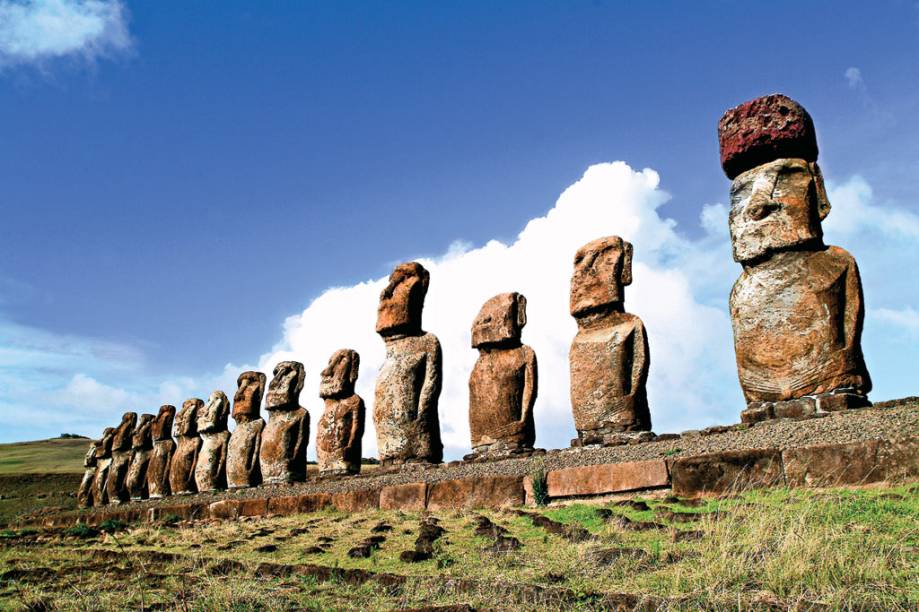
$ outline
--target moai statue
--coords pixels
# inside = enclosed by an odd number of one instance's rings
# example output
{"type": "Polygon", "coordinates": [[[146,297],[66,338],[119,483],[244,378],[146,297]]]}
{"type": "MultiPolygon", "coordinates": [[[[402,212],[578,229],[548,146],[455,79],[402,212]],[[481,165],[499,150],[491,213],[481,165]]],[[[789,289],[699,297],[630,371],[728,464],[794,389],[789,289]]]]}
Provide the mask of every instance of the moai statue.
{"type": "Polygon", "coordinates": [[[79,487],[77,495],[77,499],[79,507],[86,508],[92,507],[93,503],[93,484],[95,479],[97,462],[97,454],[98,450],[101,445],[101,440],[91,441],[83,460],[84,470],[84,474],[79,487]]]}
{"type": "Polygon", "coordinates": [[[141,500],[148,498],[147,473],[153,449],[152,427],[156,417],[151,414],[142,414],[132,436],[132,447],[133,453],[126,482],[131,501],[141,500]]]}
{"type": "Polygon", "coordinates": [[[831,210],[817,158],[818,151],[813,121],[803,106],[781,94],[773,94],[747,102],[727,111],[718,123],[722,167],[732,183],[729,223],[734,259],[744,267],[729,296],[739,380],[748,405],[741,415],[745,423],[773,418],[806,416],[815,413],[870,405],[867,398],[871,383],[860,346],[864,314],[861,282],[855,259],[844,249],[823,244],[821,222],[831,210]]]}
{"type": "Polygon", "coordinates": [[[97,507],[108,504],[107,484],[112,458],[112,445],[115,433],[115,428],[108,427],[104,429],[99,445],[96,450],[96,467],[92,489],[93,505],[97,507]]]}
{"type": "Polygon", "coordinates": [[[195,479],[197,490],[203,492],[226,489],[226,461],[228,444],[231,435],[227,428],[227,423],[229,415],[229,400],[223,391],[217,390],[210,395],[204,407],[197,412],[197,429],[202,442],[195,468],[195,479]]]}
{"type": "Polygon", "coordinates": [[[238,388],[234,396],[232,415],[236,425],[228,445],[226,469],[229,489],[257,486],[261,483],[261,474],[259,466],[259,450],[265,422],[260,416],[260,408],[267,378],[263,372],[248,371],[240,374],[237,381],[238,388]]]}
{"type": "Polygon", "coordinates": [[[270,416],[262,434],[259,456],[259,463],[262,477],[265,483],[271,484],[286,483],[306,480],[306,454],[309,432],[309,413],[299,405],[299,396],[303,388],[305,375],[303,364],[295,361],[285,361],[279,363],[274,369],[267,395],[265,407],[270,416]]]}
{"type": "Polygon", "coordinates": [[[127,485],[127,477],[133,453],[132,444],[134,431],[137,421],[137,414],[133,412],[125,412],[120,424],[115,430],[112,445],[112,457],[107,484],[107,491],[109,503],[114,504],[124,503],[130,500],[130,495],[127,485]]]}
{"type": "Polygon", "coordinates": [[[410,463],[438,463],[442,461],[443,446],[441,442],[438,409],[438,401],[441,389],[442,357],[440,344],[436,336],[422,330],[422,312],[429,281],[429,272],[417,262],[396,265],[389,279],[389,283],[380,296],[376,329],[386,343],[386,356],[376,383],[373,417],[375,425],[380,459],[383,466],[410,463]]]}
{"type": "Polygon", "coordinates": [[[204,401],[198,398],[191,398],[184,402],[182,408],[175,419],[175,434],[177,442],[176,448],[170,463],[169,474],[169,485],[173,495],[196,493],[195,469],[202,441],[197,431],[197,420],[198,412],[204,408],[204,401]]]}
{"type": "Polygon", "coordinates": [[[571,400],[578,438],[572,441],[573,446],[592,444],[620,444],[630,438],[650,435],[635,432],[650,432],[651,422],[646,392],[649,363],[649,348],[644,326],[640,318],[624,311],[624,287],[632,283],[632,245],[618,236],[608,236],[585,244],[576,252],[570,294],[570,313],[577,320],[578,332],[573,341],[569,353],[571,400]]]}
{"type": "Polygon", "coordinates": [[[147,480],[148,494],[151,499],[156,499],[171,495],[171,490],[169,480],[169,473],[172,457],[176,449],[176,444],[172,438],[172,431],[176,408],[171,405],[164,405],[160,407],[159,412],[152,426],[153,448],[147,470],[147,480]]]}
{"type": "Polygon", "coordinates": [[[361,468],[362,437],[364,432],[365,414],[365,406],[362,398],[355,393],[355,386],[358,376],[360,358],[355,350],[343,349],[335,352],[331,357],[327,367],[321,372],[320,396],[325,402],[324,412],[318,423],[317,432],[317,453],[319,472],[321,477],[359,473],[361,468]]]}
{"type": "Polygon", "coordinates": [[[526,297],[515,292],[497,295],[485,302],[472,326],[472,347],[479,350],[479,356],[469,378],[469,421],[473,452],[469,459],[500,457],[532,450],[535,439],[533,408],[537,394],[537,363],[535,353],[532,348],[521,343],[521,331],[526,322],[526,297]]]}

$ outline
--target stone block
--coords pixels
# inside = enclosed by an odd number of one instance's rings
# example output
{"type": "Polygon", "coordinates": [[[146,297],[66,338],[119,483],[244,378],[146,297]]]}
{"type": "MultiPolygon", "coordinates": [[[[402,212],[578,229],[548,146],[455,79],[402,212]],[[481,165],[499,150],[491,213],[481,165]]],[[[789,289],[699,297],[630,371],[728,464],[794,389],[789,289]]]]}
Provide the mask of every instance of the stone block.
{"type": "Polygon", "coordinates": [[[246,498],[238,500],[239,510],[239,516],[264,516],[269,513],[268,500],[264,498],[255,498],[245,499],[246,498]]]}
{"type": "Polygon", "coordinates": [[[357,490],[356,491],[332,494],[331,497],[331,504],[337,509],[344,512],[356,512],[368,510],[374,510],[380,507],[380,489],[357,490]]]}
{"type": "Polygon", "coordinates": [[[472,498],[474,486],[474,478],[439,481],[430,485],[427,504],[427,508],[432,511],[443,510],[461,509],[469,507],[472,498]]]}
{"type": "Polygon", "coordinates": [[[790,486],[826,486],[863,484],[882,480],[884,475],[878,464],[878,440],[870,440],[855,443],[819,445],[784,450],[782,454],[786,483],[790,486]]]}
{"type": "Polygon", "coordinates": [[[669,479],[666,463],[663,459],[645,461],[575,467],[550,471],[547,476],[548,495],[552,498],[586,495],[593,495],[669,486],[669,479]]]}
{"type": "Polygon", "coordinates": [[[383,487],[380,492],[380,510],[422,511],[427,507],[427,483],[410,483],[408,484],[383,487]]]}
{"type": "Polygon", "coordinates": [[[292,495],[294,496],[288,496],[272,497],[267,499],[267,509],[269,514],[282,516],[296,514],[300,512],[300,496],[292,495]]]}
{"type": "Polygon", "coordinates": [[[877,458],[879,470],[883,475],[883,479],[890,482],[894,482],[912,479],[919,477],[919,437],[913,437],[881,441],[879,442],[877,458]]]}
{"type": "Polygon", "coordinates": [[[239,501],[235,500],[220,500],[209,505],[208,510],[208,517],[215,519],[220,519],[225,520],[238,518],[240,515],[239,501]]]}
{"type": "Polygon", "coordinates": [[[441,481],[430,485],[428,496],[427,509],[434,510],[485,508],[495,508],[524,505],[526,499],[523,478],[514,476],[484,476],[480,477],[441,481]]]}
{"type": "Polygon", "coordinates": [[[775,402],[773,408],[775,418],[803,418],[813,416],[817,411],[817,405],[814,398],[806,397],[793,400],[775,402]]]}
{"type": "Polygon", "coordinates": [[[736,450],[675,459],[670,464],[671,481],[674,494],[681,496],[695,496],[708,493],[727,493],[748,488],[781,485],[784,478],[780,449],[760,449],[736,450]]]}

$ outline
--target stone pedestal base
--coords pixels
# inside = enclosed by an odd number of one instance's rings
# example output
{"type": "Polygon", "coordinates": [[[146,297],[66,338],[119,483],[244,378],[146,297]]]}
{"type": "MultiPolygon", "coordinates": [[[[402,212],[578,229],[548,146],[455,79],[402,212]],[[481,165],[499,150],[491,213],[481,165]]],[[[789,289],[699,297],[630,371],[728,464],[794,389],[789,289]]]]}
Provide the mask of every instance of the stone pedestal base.
{"type": "Polygon", "coordinates": [[[636,431],[626,432],[613,430],[605,429],[589,430],[578,431],[578,438],[571,439],[571,447],[575,448],[593,446],[617,446],[629,444],[636,444],[653,441],[656,437],[654,433],[649,431],[636,431]]]}
{"type": "Polygon", "coordinates": [[[531,447],[522,447],[516,444],[509,444],[503,441],[498,441],[491,444],[486,444],[474,447],[473,452],[464,456],[463,461],[477,462],[498,460],[519,457],[528,457],[535,454],[545,454],[545,449],[535,449],[531,447]]]}
{"type": "Polygon", "coordinates": [[[345,468],[336,468],[319,471],[319,477],[323,479],[330,478],[344,477],[359,474],[361,470],[357,470],[345,468]]]}
{"type": "Polygon", "coordinates": [[[770,402],[751,402],[746,409],[741,412],[741,423],[754,423],[772,419],[789,418],[807,418],[826,413],[858,408],[870,407],[871,403],[866,396],[842,390],[784,401],[770,402]]]}

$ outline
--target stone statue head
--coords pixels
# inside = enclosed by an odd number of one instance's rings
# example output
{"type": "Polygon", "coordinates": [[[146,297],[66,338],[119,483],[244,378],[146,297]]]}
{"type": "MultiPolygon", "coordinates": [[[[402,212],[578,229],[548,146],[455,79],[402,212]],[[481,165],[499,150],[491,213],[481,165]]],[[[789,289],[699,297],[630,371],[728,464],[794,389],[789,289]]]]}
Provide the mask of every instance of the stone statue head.
{"type": "Polygon", "coordinates": [[[223,391],[219,390],[215,390],[210,395],[207,402],[204,407],[198,410],[197,417],[197,429],[199,433],[203,433],[223,431],[227,429],[227,422],[229,414],[229,400],[223,391]]]}
{"type": "Polygon", "coordinates": [[[97,456],[103,440],[92,440],[84,457],[83,466],[86,468],[94,467],[97,462],[97,456]]]}
{"type": "Polygon", "coordinates": [[[349,349],[342,349],[337,351],[331,356],[327,366],[321,373],[320,389],[319,394],[321,398],[333,398],[348,397],[354,394],[354,388],[358,377],[360,358],[356,351],[349,349]]]}
{"type": "Polygon", "coordinates": [[[157,417],[152,426],[152,436],[155,441],[170,439],[172,435],[173,423],[176,412],[175,406],[169,405],[162,405],[159,410],[157,417]]]}
{"type": "Polygon", "coordinates": [[[134,412],[124,412],[120,425],[116,427],[112,445],[112,451],[123,451],[131,448],[133,434],[137,421],[137,414],[134,412]]]}
{"type": "Polygon", "coordinates": [[[402,334],[409,335],[420,334],[422,327],[422,313],[430,277],[428,271],[416,261],[397,265],[389,278],[389,282],[380,297],[376,330],[382,337],[402,334]]]}
{"type": "Polygon", "coordinates": [[[718,130],[722,167],[731,181],[731,209],[729,220],[734,260],[741,262],[753,262],[777,252],[805,245],[822,245],[821,222],[831,210],[821,173],[817,164],[818,150],[813,122],[806,110],[797,102],[781,94],[773,94],[745,102],[727,111],[720,120],[718,130]]]}
{"type": "Polygon", "coordinates": [[[577,318],[591,313],[608,306],[622,303],[624,298],[623,288],[632,283],[632,267],[633,247],[630,243],[617,236],[608,236],[587,243],[578,250],[574,259],[574,270],[571,281],[570,298],[570,314],[577,318]]]}
{"type": "Polygon", "coordinates": [[[199,410],[203,409],[204,405],[203,399],[195,398],[191,398],[184,401],[182,408],[176,416],[175,421],[175,432],[176,436],[193,436],[198,433],[197,426],[197,417],[199,410]]]}
{"type": "Polygon", "coordinates": [[[471,332],[473,348],[507,345],[519,345],[522,329],[526,324],[526,299],[523,295],[516,292],[498,294],[484,303],[473,323],[471,332]]]}
{"type": "Polygon", "coordinates": [[[140,417],[137,425],[133,432],[132,441],[132,448],[137,450],[151,448],[152,446],[152,427],[156,417],[151,414],[144,413],[140,417]]]}
{"type": "Polygon", "coordinates": [[[240,374],[237,380],[238,388],[234,396],[232,414],[235,421],[241,423],[260,418],[260,408],[267,378],[264,373],[255,371],[247,371],[240,374]]]}
{"type": "Polygon", "coordinates": [[[284,361],[277,364],[273,371],[273,377],[269,385],[266,401],[266,409],[295,409],[299,407],[299,396],[304,384],[305,372],[303,364],[295,361],[284,361]]]}
{"type": "Polygon", "coordinates": [[[96,454],[97,459],[107,458],[111,456],[112,445],[115,433],[115,428],[109,427],[104,429],[96,454]]]}

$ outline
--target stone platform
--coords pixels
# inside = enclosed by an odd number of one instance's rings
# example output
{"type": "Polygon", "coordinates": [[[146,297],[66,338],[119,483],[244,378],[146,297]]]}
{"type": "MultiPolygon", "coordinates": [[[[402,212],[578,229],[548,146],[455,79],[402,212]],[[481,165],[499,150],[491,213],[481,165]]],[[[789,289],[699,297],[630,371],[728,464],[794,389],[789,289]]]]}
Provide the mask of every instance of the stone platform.
{"type": "Polygon", "coordinates": [[[397,470],[374,470],[358,476],[151,500],[47,516],[41,521],[48,526],[62,526],[80,522],[94,524],[113,517],[128,521],[153,521],[175,516],[184,519],[229,519],[243,516],[284,515],[334,508],[348,512],[374,509],[414,511],[519,506],[533,503],[532,477],[542,473],[550,502],[668,488],[680,496],[722,495],[739,488],[763,486],[815,486],[852,485],[919,478],[919,398],[913,397],[864,408],[798,420],[786,419],[718,427],[659,436],[653,441],[611,447],[559,449],[528,457],[476,463],[456,462],[432,466],[405,466],[397,470]]]}

